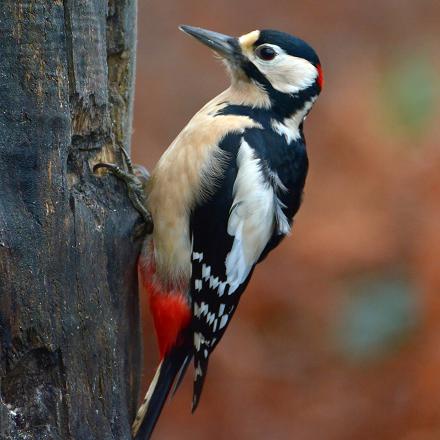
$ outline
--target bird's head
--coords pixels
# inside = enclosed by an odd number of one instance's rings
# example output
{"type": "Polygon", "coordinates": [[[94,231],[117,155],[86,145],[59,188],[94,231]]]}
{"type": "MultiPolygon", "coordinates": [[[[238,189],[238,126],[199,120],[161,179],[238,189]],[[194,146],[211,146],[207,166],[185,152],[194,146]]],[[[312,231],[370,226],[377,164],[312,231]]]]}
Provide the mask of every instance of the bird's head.
{"type": "Polygon", "coordinates": [[[183,25],[179,28],[214,50],[226,63],[231,73],[232,82],[246,81],[252,83],[261,88],[269,95],[273,105],[285,107],[295,101],[297,105],[316,98],[323,86],[323,73],[319,59],[312,47],[302,40],[286,33],[274,30],[256,30],[239,37],[234,37],[195,27],[183,25]]]}

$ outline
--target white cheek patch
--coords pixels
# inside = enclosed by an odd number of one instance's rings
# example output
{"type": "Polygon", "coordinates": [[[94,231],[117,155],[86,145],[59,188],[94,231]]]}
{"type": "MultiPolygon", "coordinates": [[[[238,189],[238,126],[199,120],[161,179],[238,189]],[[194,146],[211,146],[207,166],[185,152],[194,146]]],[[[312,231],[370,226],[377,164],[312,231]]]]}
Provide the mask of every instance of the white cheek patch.
{"type": "Polygon", "coordinates": [[[317,68],[307,61],[301,58],[291,56],[281,51],[272,62],[266,62],[255,57],[251,60],[255,65],[271,84],[273,88],[283,93],[296,93],[311,86],[316,80],[318,76],[318,72],[317,68]]]}

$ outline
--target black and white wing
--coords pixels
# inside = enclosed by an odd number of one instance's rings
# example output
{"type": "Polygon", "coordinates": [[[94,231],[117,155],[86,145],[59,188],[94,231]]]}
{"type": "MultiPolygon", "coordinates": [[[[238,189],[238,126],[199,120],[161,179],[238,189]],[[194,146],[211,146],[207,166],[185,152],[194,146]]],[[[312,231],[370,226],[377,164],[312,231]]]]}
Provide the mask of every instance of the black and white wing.
{"type": "Polygon", "coordinates": [[[284,191],[282,184],[278,185],[269,175],[267,164],[247,142],[241,135],[228,135],[222,142],[221,146],[227,154],[227,163],[212,195],[206,200],[200,202],[191,215],[191,230],[193,242],[191,290],[193,317],[195,375],[194,382],[193,411],[196,407],[200,397],[210,354],[223,335],[236,309],[241,295],[249,280],[255,265],[270,242],[279,242],[276,236],[284,235],[290,230],[290,222],[283,212],[283,205],[277,195],[278,191],[284,191]]]}

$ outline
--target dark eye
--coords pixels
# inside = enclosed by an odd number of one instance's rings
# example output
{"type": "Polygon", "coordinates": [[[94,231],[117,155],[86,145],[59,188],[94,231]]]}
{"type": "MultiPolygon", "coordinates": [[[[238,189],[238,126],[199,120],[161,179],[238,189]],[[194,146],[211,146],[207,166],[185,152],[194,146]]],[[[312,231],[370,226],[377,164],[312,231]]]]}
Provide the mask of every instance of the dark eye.
{"type": "Polygon", "coordinates": [[[255,51],[256,55],[261,59],[267,61],[274,59],[277,54],[275,50],[272,47],[268,46],[259,46],[255,51]]]}

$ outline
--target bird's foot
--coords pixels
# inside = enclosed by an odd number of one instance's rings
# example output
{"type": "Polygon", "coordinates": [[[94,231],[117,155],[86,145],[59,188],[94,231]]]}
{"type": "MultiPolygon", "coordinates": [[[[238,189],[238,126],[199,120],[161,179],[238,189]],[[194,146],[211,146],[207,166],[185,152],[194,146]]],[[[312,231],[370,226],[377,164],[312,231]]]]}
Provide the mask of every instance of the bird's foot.
{"type": "Polygon", "coordinates": [[[115,176],[124,182],[127,188],[129,198],[135,209],[139,212],[145,223],[146,227],[145,232],[149,235],[153,230],[153,222],[150,214],[146,208],[146,198],[144,190],[144,185],[150,177],[148,171],[143,166],[137,165],[133,165],[127,152],[120,144],[119,146],[123,159],[124,170],[115,164],[102,162],[95,164],[92,171],[95,172],[99,169],[104,168],[111,172],[115,176]]]}

